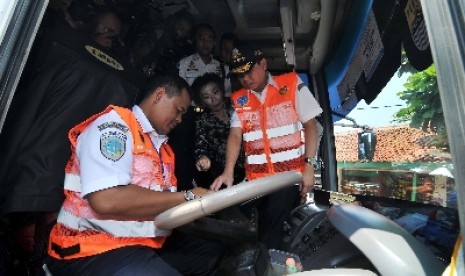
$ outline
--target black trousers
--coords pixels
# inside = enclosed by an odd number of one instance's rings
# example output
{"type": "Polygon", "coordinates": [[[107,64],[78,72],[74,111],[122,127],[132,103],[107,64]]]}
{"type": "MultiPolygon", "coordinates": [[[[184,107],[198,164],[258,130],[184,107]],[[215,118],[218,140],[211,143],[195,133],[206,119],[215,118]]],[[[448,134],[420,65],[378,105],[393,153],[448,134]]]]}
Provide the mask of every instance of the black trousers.
{"type": "Polygon", "coordinates": [[[224,256],[229,255],[229,248],[221,243],[201,238],[192,233],[179,231],[175,229],[165,243],[163,247],[157,251],[157,252],[162,259],[176,269],[183,275],[193,275],[197,276],[202,275],[208,276],[212,275],[216,275],[218,267],[224,256]]]}
{"type": "Polygon", "coordinates": [[[298,184],[290,187],[283,189],[263,197],[256,199],[241,206],[241,209],[246,215],[251,213],[253,208],[256,208],[258,212],[258,226],[259,242],[265,244],[268,249],[280,249],[281,244],[283,237],[283,228],[284,222],[290,214],[292,210],[300,205],[300,194],[298,184]]]}
{"type": "Polygon", "coordinates": [[[120,248],[94,256],[81,258],[74,260],[64,261],[48,257],[46,261],[47,267],[54,276],[59,275],[119,275],[123,276],[144,275],[161,275],[165,276],[178,275],[214,275],[223,257],[227,252],[226,247],[218,243],[202,239],[193,234],[181,232],[174,230],[172,235],[168,237],[162,249],[158,249],[154,250],[150,248],[142,246],[133,246],[120,248]]]}
{"type": "Polygon", "coordinates": [[[109,251],[95,256],[80,258],[73,260],[58,260],[49,256],[45,262],[49,270],[53,276],[66,275],[80,275],[84,276],[99,275],[117,275],[122,276],[145,275],[170,275],[177,276],[181,275],[180,273],[161,259],[154,250],[148,247],[140,246],[130,246],[109,251]]]}

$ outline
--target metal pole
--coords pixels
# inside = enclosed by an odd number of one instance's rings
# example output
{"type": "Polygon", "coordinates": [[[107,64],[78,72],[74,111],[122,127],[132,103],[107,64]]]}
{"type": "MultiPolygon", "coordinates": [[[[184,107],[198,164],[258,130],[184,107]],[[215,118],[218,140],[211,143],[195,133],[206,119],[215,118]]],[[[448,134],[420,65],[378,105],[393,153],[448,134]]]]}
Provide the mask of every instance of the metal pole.
{"type": "MultiPolygon", "coordinates": [[[[427,0],[421,0],[423,12],[431,46],[432,53],[437,72],[438,85],[446,123],[451,155],[454,166],[454,173],[455,187],[457,194],[458,208],[462,237],[465,237],[465,135],[465,34],[465,0],[459,0],[435,1],[427,0]]],[[[463,265],[465,262],[465,257],[456,261],[463,265]]],[[[463,240],[461,245],[465,248],[463,240]]]]}
{"type": "Polygon", "coordinates": [[[329,191],[338,191],[337,171],[337,167],[334,132],[331,109],[326,80],[321,72],[314,75],[311,75],[313,88],[319,100],[320,105],[323,110],[322,116],[323,132],[322,145],[323,153],[322,179],[322,189],[329,191]]]}

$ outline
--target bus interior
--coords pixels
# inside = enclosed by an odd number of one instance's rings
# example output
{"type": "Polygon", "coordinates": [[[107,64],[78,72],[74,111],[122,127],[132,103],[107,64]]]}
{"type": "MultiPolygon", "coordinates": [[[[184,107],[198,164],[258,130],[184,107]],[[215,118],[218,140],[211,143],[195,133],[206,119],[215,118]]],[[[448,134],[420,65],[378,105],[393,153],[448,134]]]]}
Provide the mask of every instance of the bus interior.
{"type": "MultiPolygon", "coordinates": [[[[198,207],[189,207],[190,218],[175,225],[189,231],[224,242],[245,245],[235,257],[223,261],[221,270],[224,275],[282,275],[285,257],[294,257],[298,262],[302,275],[390,275],[441,275],[457,254],[454,248],[459,237],[465,233],[465,188],[464,183],[465,133],[464,83],[465,59],[465,1],[398,0],[394,1],[371,0],[118,0],[17,0],[0,2],[0,58],[0,138],[8,136],[15,123],[15,106],[26,98],[18,92],[28,79],[29,65],[38,60],[37,41],[46,36],[58,13],[73,1],[88,1],[95,5],[108,5],[119,11],[124,19],[124,32],[118,45],[124,53],[129,53],[140,39],[150,35],[160,35],[166,22],[182,12],[190,14],[197,24],[208,23],[215,29],[217,38],[225,32],[234,32],[240,41],[249,41],[262,48],[272,74],[295,71],[307,84],[324,111],[318,119],[323,128],[318,154],[317,182],[308,202],[293,211],[283,227],[285,235],[282,241],[285,251],[276,251],[257,244],[254,230],[211,214],[199,214],[198,207]],[[412,88],[414,79],[402,89],[418,90],[417,94],[428,99],[421,103],[424,109],[437,111],[438,117],[422,119],[422,123],[404,120],[402,126],[397,125],[386,128],[368,125],[351,117],[363,101],[366,105],[364,116],[375,118],[386,110],[372,105],[381,94],[386,92],[392,79],[398,79],[404,69],[409,77],[430,71],[434,70],[436,99],[428,94],[428,83],[412,88]],[[445,138],[440,145],[426,142],[440,136],[445,138]],[[438,128],[435,124],[439,116],[445,124],[438,128]],[[411,141],[414,137],[421,137],[409,144],[402,142],[411,141]],[[390,130],[401,134],[393,137],[390,130]]],[[[17,252],[8,241],[11,236],[7,219],[2,219],[0,274],[36,275],[31,269],[20,268],[17,252]]],[[[39,246],[33,258],[38,263],[44,255],[44,248],[39,246]]],[[[456,261],[456,269],[464,268],[463,254],[456,261]]],[[[0,180],[0,190],[5,191],[8,184],[0,180]]],[[[402,106],[414,106],[416,98],[402,106]]],[[[2,193],[0,207],[8,194],[2,193]]],[[[220,209],[232,206],[226,202],[220,209]]],[[[406,108],[410,115],[416,111],[406,108]]],[[[389,91],[394,96],[398,91],[389,91]]]]}

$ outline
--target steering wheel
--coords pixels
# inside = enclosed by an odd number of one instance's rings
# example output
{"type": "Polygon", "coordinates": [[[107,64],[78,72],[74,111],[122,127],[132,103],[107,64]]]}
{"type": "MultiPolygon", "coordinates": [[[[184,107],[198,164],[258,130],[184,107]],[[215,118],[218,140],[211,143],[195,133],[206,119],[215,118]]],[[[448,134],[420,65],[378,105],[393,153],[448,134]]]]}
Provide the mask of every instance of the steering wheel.
{"type": "Polygon", "coordinates": [[[157,216],[154,220],[155,225],[158,229],[167,230],[178,227],[226,208],[256,197],[269,194],[285,187],[291,186],[300,183],[302,179],[302,173],[295,171],[288,171],[246,182],[243,182],[232,187],[208,194],[200,198],[189,201],[167,210],[157,216]]]}
{"type": "Polygon", "coordinates": [[[382,275],[442,275],[447,265],[442,262],[429,250],[421,243],[404,229],[393,221],[381,215],[370,209],[352,204],[333,205],[328,211],[328,220],[365,255],[382,275]]]}

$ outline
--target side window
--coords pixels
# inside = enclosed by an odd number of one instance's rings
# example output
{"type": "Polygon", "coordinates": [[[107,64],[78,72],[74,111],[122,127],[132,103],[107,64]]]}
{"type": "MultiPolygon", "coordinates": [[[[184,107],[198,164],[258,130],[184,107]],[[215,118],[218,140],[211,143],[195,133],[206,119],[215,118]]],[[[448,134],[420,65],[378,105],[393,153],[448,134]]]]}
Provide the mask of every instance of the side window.
{"type": "Polygon", "coordinates": [[[454,174],[437,82],[434,64],[423,71],[416,71],[406,62],[399,69],[375,100],[368,104],[362,99],[346,118],[334,123],[339,191],[346,193],[377,196],[404,200],[447,207],[457,208],[457,196],[455,188],[454,174]]]}

